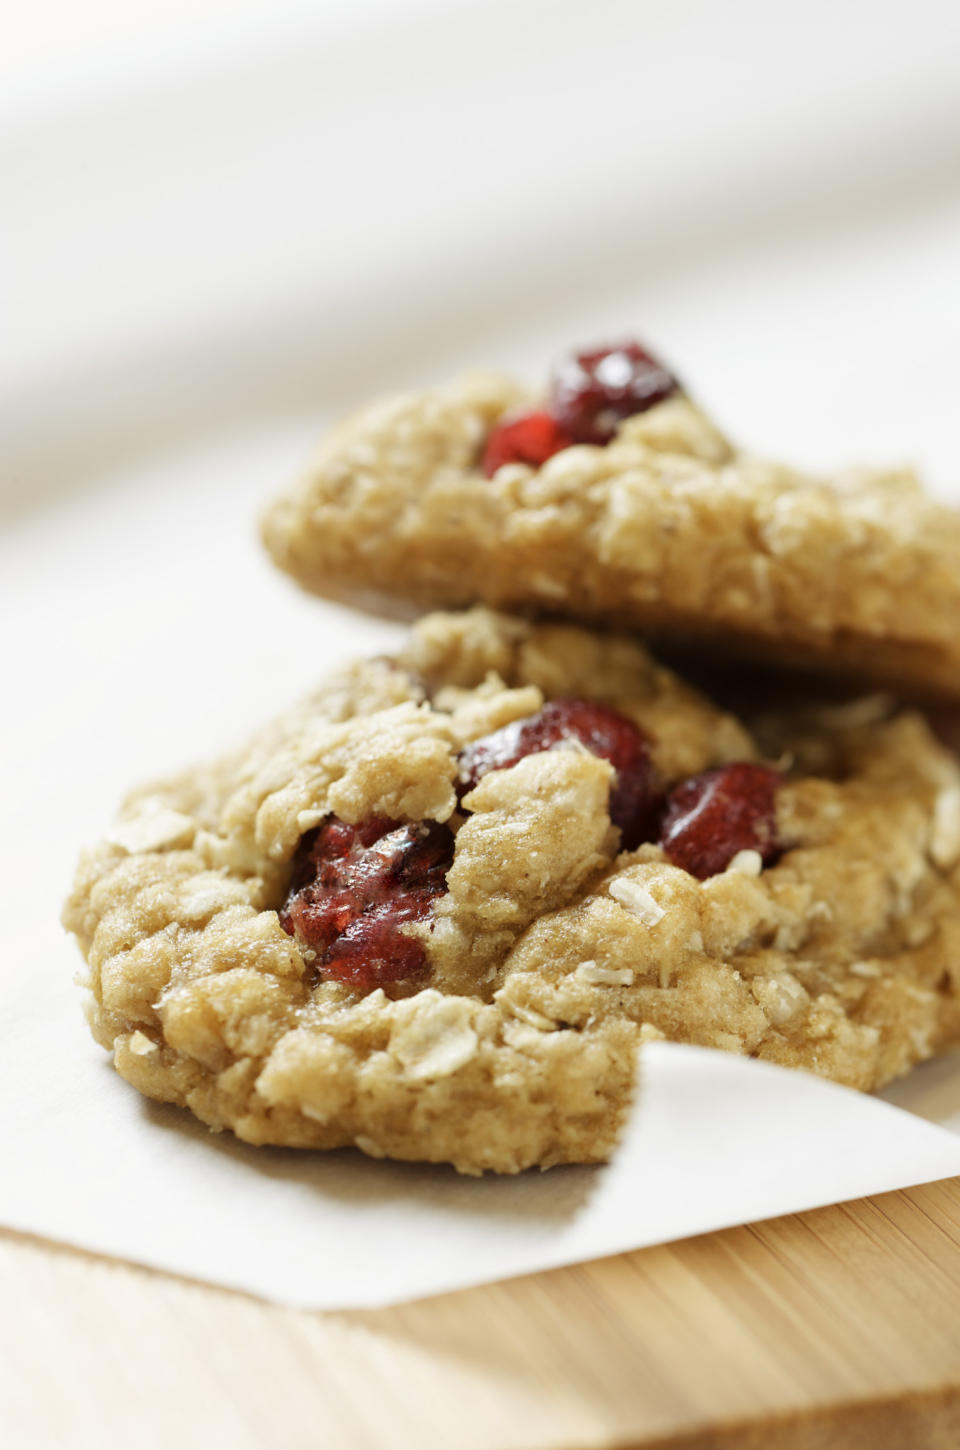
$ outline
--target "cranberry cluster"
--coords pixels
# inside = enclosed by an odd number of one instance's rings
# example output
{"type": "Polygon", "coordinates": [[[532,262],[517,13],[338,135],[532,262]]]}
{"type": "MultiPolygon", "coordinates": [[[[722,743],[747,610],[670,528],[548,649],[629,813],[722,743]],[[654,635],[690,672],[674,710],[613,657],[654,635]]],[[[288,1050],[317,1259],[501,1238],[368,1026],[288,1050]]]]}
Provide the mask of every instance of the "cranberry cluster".
{"type": "Polygon", "coordinates": [[[644,346],[632,340],[565,356],[553,373],[548,409],[506,416],[489,435],[481,462],[482,471],[490,478],[503,464],[520,462],[536,468],[556,453],[576,443],[608,444],[623,419],[648,409],[679,391],[679,382],[644,346]]]}
{"type": "MultiPolygon", "coordinates": [[[[573,742],[613,764],[616,773],[610,796],[610,817],[620,830],[624,849],[633,849],[644,841],[658,840],[668,858],[702,880],[723,870],[740,850],[756,850],[767,865],[779,855],[775,821],[775,793],[780,774],[768,767],[744,761],[708,771],[676,786],[664,800],[658,788],[646,736],[633,722],[609,707],[578,699],[557,699],[538,712],[468,744],[459,755],[458,792],[462,799],[488,771],[509,768],[528,756],[573,742]]],[[[300,840],[294,860],[290,890],[280,914],[280,925],[314,955],[314,971],[363,991],[421,980],[427,964],[422,942],[401,930],[406,924],[427,920],[436,899],[446,891],[446,874],[453,862],[454,836],[448,825],[431,822],[405,824],[380,816],[352,825],[332,816],[300,840]]]]}
{"type": "Polygon", "coordinates": [[[402,925],[424,919],[438,896],[445,891],[445,875],[453,861],[454,838],[449,826],[434,822],[407,824],[376,816],[353,826],[333,816],[302,838],[296,852],[289,895],[280,913],[280,925],[316,954],[317,970],[362,990],[420,977],[426,959],[420,941],[401,932],[402,925]]]}

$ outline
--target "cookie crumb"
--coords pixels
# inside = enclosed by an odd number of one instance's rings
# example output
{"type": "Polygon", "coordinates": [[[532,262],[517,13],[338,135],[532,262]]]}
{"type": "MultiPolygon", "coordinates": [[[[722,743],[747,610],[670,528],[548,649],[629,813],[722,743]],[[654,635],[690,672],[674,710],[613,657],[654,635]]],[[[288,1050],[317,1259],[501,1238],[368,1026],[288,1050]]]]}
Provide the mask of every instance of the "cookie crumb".
{"type": "Polygon", "coordinates": [[[651,928],[657,925],[666,915],[666,911],[652,895],[647,888],[637,881],[620,876],[611,882],[609,888],[610,895],[632,915],[651,928]]]}
{"type": "Polygon", "coordinates": [[[886,691],[866,695],[840,705],[821,706],[817,715],[824,725],[831,729],[852,729],[868,727],[880,723],[889,718],[895,707],[894,698],[886,691]]]}
{"type": "Polygon", "coordinates": [[[808,993],[797,979],[790,972],[784,972],[768,979],[756,979],[752,986],[753,995],[771,1023],[777,1026],[782,1026],[801,1011],[809,1008],[810,998],[808,993]]]}
{"type": "Polygon", "coordinates": [[[666,1034],[652,1023],[643,1023],[640,1027],[638,1035],[641,1044],[652,1042],[667,1041],[666,1034]]]}
{"type": "Polygon", "coordinates": [[[188,844],[193,839],[196,823],[188,816],[152,799],[143,802],[137,814],[116,823],[107,834],[107,840],[112,844],[119,846],[130,854],[141,854],[188,844]]]}
{"type": "Polygon", "coordinates": [[[461,999],[443,997],[440,993],[427,989],[397,1008],[398,1021],[391,1036],[391,1051],[406,1069],[409,1077],[415,1080],[438,1079],[454,1073],[473,1057],[477,1049],[478,1038],[469,1020],[469,1010],[461,999]]]}
{"type": "Polygon", "coordinates": [[[763,868],[763,860],[760,852],[754,849],[744,849],[737,852],[726,867],[726,872],[751,877],[759,877],[763,868]]]}
{"type": "Polygon", "coordinates": [[[374,1139],[362,1134],[357,1134],[354,1140],[357,1147],[359,1149],[368,1156],[375,1158],[384,1158],[387,1156],[386,1152],[374,1139]]]}
{"type": "Polygon", "coordinates": [[[532,1009],[515,1002],[509,1001],[503,1003],[512,1015],[524,1023],[542,1032],[554,1032],[558,1026],[557,1022],[532,1009]]]}
{"type": "Polygon", "coordinates": [[[930,839],[930,856],[936,866],[943,870],[947,870],[954,866],[960,858],[960,787],[948,786],[939,791],[935,800],[930,839]]]}
{"type": "Polygon", "coordinates": [[[136,1030],[130,1037],[128,1043],[128,1050],[135,1055],[141,1057],[149,1055],[158,1050],[156,1044],[140,1030],[136,1030]]]}
{"type": "Polygon", "coordinates": [[[581,963],[577,969],[577,975],[584,981],[591,985],[630,986],[634,980],[634,971],[629,968],[601,967],[594,961],[586,961],[581,963]]]}

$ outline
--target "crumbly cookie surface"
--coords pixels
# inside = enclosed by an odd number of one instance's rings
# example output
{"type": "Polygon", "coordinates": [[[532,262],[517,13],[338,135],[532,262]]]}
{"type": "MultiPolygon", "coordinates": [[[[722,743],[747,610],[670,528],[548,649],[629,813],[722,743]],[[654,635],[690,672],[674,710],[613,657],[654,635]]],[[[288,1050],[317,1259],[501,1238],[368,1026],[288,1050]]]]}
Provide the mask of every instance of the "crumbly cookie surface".
{"type": "Polygon", "coordinates": [[[132,795],[105,841],[83,857],[64,917],[87,958],[90,1025],[123,1076],[150,1097],[187,1106],[204,1121],[253,1142],[324,1148],[355,1144],[369,1154],[449,1162],[466,1173],[607,1158],[631,1093],[637,1044],[662,1036],[753,1055],[872,1089],[960,1037],[960,768],[918,715],[879,700],[737,721],[655,664],[638,643],[565,625],[539,625],[477,609],[423,619],[398,658],[361,663],[343,673],[226,760],[132,795]],[[645,731],[659,777],[668,784],[731,761],[778,761],[785,772],[776,800],[782,856],[764,869],[757,852],[740,852],[725,870],[702,881],[670,862],[655,843],[624,853],[608,816],[612,765],[583,749],[554,748],[486,774],[457,805],[457,754],[467,743],[539,710],[544,700],[572,696],[611,705],[645,731]],[[393,998],[381,988],[365,993],[317,974],[278,918],[300,838],[332,814],[349,823],[372,817],[449,822],[456,833],[454,861],[429,921],[410,928],[423,943],[429,971],[415,992],[393,998]]]}
{"type": "Polygon", "coordinates": [[[485,441],[502,418],[538,402],[506,378],[478,375],[451,386],[376,405],[348,420],[331,436],[302,480],[263,517],[263,539],[277,564],[317,593],[374,608],[458,607],[476,602],[527,613],[555,613],[671,639],[717,641],[748,656],[848,673],[923,695],[960,697],[960,514],[928,498],[910,471],[858,470],[819,479],[740,453],[682,393],[621,422],[610,444],[566,446],[537,467],[510,461],[486,478],[480,468],[485,441]]]}

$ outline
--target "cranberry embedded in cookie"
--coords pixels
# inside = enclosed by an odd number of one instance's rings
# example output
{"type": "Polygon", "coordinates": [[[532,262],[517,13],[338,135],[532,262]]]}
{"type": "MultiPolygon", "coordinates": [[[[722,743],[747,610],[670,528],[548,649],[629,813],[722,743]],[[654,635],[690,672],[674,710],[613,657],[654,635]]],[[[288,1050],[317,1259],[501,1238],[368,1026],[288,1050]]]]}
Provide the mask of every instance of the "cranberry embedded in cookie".
{"type": "Polygon", "coordinates": [[[723,871],[740,851],[755,850],[765,865],[773,863],[780,851],[776,830],[775,793],[782,776],[777,770],[750,762],[739,762],[707,771],[678,785],[669,793],[659,840],[668,859],[702,880],[723,871]]]}
{"type": "Polygon", "coordinates": [[[644,347],[636,341],[626,341],[619,344],[568,355],[555,369],[550,396],[551,414],[575,442],[603,445],[612,439],[620,423],[626,418],[645,411],[680,391],[679,381],[644,347]]]}
{"type": "Polygon", "coordinates": [[[554,370],[549,409],[506,415],[487,437],[480,467],[485,476],[491,479],[501,467],[514,462],[538,468],[555,454],[577,443],[604,445],[610,442],[623,420],[669,398],[681,389],[676,379],[644,346],[634,340],[565,356],[554,370]]]}
{"type": "Polygon", "coordinates": [[[500,467],[512,463],[521,463],[537,468],[558,452],[570,446],[573,440],[548,412],[537,411],[507,417],[496,426],[487,439],[481,463],[482,470],[487,477],[492,477],[500,467]]]}
{"type": "Polygon", "coordinates": [[[317,975],[342,981],[361,990],[422,978],[427,960],[421,943],[401,930],[404,925],[426,919],[436,898],[445,891],[445,876],[453,858],[453,834],[447,826],[434,822],[404,824],[379,816],[354,825],[332,817],[301,839],[295,856],[290,890],[279,916],[281,926],[314,956],[317,975]]]}
{"type": "Polygon", "coordinates": [[[514,722],[465,746],[459,757],[460,794],[467,794],[489,770],[509,768],[527,756],[575,742],[613,765],[617,773],[610,795],[610,820],[621,829],[624,849],[632,849],[653,835],[659,798],[647,740],[642,731],[622,714],[602,704],[568,697],[548,702],[537,714],[514,722]]]}

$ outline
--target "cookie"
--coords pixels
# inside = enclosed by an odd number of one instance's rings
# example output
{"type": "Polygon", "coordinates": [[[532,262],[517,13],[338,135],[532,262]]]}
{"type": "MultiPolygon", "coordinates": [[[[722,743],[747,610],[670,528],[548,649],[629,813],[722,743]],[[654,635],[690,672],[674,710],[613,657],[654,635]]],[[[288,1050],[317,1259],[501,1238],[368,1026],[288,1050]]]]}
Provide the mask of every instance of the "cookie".
{"type": "Polygon", "coordinates": [[[467,1174],[606,1159],[631,1096],[637,1046],[662,1037],[745,1053],[869,1090],[960,1037],[960,766],[919,715],[881,697],[735,718],[656,663],[636,640],[559,624],[538,624],[478,609],[423,618],[399,656],[355,664],[225,760],[133,794],[104,842],[83,857],[64,918],[87,958],[91,1029],[122,1075],[149,1097],[186,1106],[205,1122],[249,1141],[325,1149],[353,1143],[368,1154],[451,1163],[467,1174]]]}
{"type": "Polygon", "coordinates": [[[334,431],[301,481],[266,512],[263,539],[277,564],[318,594],[393,613],[404,607],[460,607],[477,602],[525,613],[562,615],[619,629],[635,628],[660,641],[696,642],[783,665],[834,671],[924,697],[960,697],[960,514],[930,499],[909,470],[853,470],[822,478],[750,457],[731,445],[664,368],[634,343],[568,358],[558,369],[547,404],[500,377],[481,376],[368,408],[334,431]]]}

